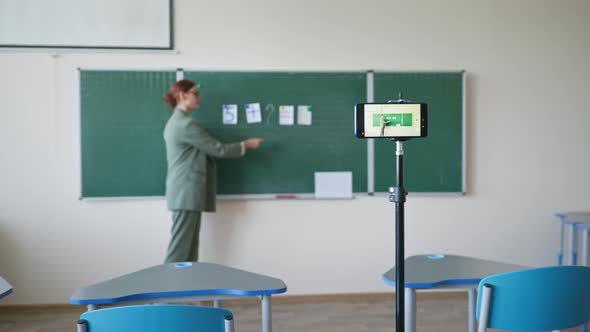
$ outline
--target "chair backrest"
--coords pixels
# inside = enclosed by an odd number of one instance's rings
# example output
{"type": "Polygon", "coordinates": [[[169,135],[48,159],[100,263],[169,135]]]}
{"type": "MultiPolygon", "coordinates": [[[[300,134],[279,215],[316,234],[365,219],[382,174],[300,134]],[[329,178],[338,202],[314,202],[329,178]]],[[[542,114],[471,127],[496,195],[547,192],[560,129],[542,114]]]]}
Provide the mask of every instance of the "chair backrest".
{"type": "Polygon", "coordinates": [[[580,266],[557,266],[524,270],[494,275],[484,278],[479,285],[477,309],[477,317],[480,322],[479,332],[488,328],[503,330],[540,331],[563,329],[584,324],[590,320],[590,267],[580,266]]]}
{"type": "Polygon", "coordinates": [[[81,316],[78,322],[78,332],[159,332],[163,331],[184,332],[233,332],[233,314],[229,311],[224,309],[185,305],[140,305],[138,306],[126,306],[103,309],[86,312],[81,316]]]}

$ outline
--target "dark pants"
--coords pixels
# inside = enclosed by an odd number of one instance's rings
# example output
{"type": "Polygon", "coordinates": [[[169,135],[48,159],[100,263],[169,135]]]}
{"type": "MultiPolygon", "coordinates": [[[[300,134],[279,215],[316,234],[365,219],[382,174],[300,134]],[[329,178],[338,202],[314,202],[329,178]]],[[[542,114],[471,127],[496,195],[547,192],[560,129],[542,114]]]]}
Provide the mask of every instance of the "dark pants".
{"type": "Polygon", "coordinates": [[[192,261],[198,261],[199,239],[201,220],[201,211],[175,210],[172,213],[172,217],[171,238],[168,247],[165,263],[192,261]]]}

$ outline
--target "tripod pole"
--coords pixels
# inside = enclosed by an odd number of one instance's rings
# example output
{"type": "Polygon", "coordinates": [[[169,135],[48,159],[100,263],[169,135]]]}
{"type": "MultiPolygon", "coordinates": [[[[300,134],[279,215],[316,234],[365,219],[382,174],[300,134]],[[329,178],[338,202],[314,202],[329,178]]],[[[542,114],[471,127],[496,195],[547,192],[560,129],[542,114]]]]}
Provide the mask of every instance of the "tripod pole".
{"type": "Polygon", "coordinates": [[[390,202],[395,202],[396,210],[396,228],[395,232],[396,240],[396,261],[395,263],[396,269],[396,332],[404,332],[404,276],[404,266],[405,262],[404,245],[404,207],[406,192],[403,183],[403,142],[399,140],[395,140],[396,146],[396,186],[388,188],[390,192],[389,197],[390,202]]]}

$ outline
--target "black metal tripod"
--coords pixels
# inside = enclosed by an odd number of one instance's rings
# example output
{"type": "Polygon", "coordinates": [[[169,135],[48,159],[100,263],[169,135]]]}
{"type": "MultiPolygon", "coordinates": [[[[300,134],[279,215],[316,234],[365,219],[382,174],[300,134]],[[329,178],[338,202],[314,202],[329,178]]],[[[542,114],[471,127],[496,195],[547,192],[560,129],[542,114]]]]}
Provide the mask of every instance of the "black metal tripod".
{"type": "Polygon", "coordinates": [[[396,225],[395,235],[396,241],[396,262],[395,260],[396,272],[396,332],[404,332],[404,266],[405,262],[404,245],[404,204],[407,196],[403,183],[403,140],[393,138],[389,140],[396,142],[396,186],[389,188],[389,201],[395,203],[396,209],[396,217],[395,215],[396,225]]]}

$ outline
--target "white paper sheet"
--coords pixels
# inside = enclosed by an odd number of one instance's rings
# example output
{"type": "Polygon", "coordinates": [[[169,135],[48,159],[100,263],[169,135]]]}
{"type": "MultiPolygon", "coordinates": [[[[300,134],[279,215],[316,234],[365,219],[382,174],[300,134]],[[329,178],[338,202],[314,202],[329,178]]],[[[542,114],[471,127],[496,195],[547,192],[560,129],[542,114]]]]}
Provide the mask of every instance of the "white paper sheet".
{"type": "Polygon", "coordinates": [[[298,105],[297,108],[297,123],[300,125],[311,125],[312,123],[312,107],[308,105],[298,105]]]}
{"type": "Polygon", "coordinates": [[[252,104],[247,104],[245,105],[246,117],[247,123],[258,123],[262,122],[261,115],[261,108],[260,103],[250,103],[252,104]]]}
{"type": "Polygon", "coordinates": [[[353,198],[352,189],[352,172],[314,172],[315,184],[315,198],[353,198]]]}
{"type": "Polygon", "coordinates": [[[238,121],[238,105],[236,104],[226,104],[228,105],[223,105],[223,124],[226,125],[237,125],[238,121]]]}
{"type": "Polygon", "coordinates": [[[279,108],[279,124],[282,125],[294,125],[294,106],[292,105],[280,105],[279,108]]]}

